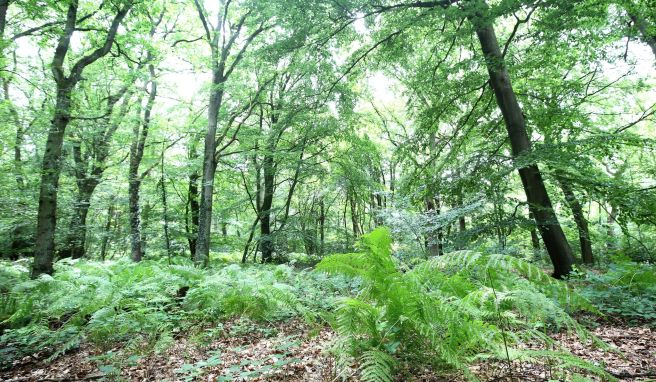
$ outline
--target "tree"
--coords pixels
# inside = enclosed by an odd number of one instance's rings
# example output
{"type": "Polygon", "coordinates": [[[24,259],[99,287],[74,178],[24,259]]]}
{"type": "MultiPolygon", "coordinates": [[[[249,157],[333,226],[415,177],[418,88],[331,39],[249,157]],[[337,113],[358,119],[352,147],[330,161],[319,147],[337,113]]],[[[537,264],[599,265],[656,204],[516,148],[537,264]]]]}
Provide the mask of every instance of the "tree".
{"type": "Polygon", "coordinates": [[[71,0],[68,8],[64,30],[60,36],[51,65],[53,75],[56,85],[56,103],[51,125],[46,143],[42,164],[36,239],[32,277],[37,277],[43,273],[51,274],[53,270],[53,260],[55,248],[54,236],[56,227],[57,197],[59,180],[61,169],[62,147],[66,128],[70,122],[72,105],[72,94],[83,73],[84,69],[104,56],[110,51],[121,23],[132,7],[132,2],[127,2],[121,5],[117,10],[101,47],[95,49],[75,62],[67,76],[64,71],[64,61],[69,51],[71,38],[76,28],[77,22],[78,0],[71,0]]]}
{"type": "MultiPolygon", "coordinates": [[[[84,131],[83,126],[77,126],[72,135],[72,155],[74,162],[73,168],[77,189],[77,193],[73,208],[73,214],[63,247],[59,252],[60,257],[69,257],[76,259],[85,256],[87,229],[87,216],[89,211],[92,195],[101,181],[106,168],[113,136],[116,131],[129,111],[129,106],[132,99],[131,82],[128,82],[114,93],[107,96],[104,114],[100,119],[93,119],[89,131],[84,131]],[[122,99],[121,104],[117,113],[114,113],[115,106],[122,99]]],[[[133,74],[128,74],[128,81],[132,80],[133,74]]]]}
{"type": "MultiPolygon", "coordinates": [[[[228,134],[231,126],[227,124],[218,132],[219,116],[223,103],[227,82],[254,40],[266,29],[264,21],[258,22],[252,10],[243,12],[233,26],[229,17],[233,14],[231,1],[221,2],[220,9],[217,13],[217,21],[213,28],[208,19],[207,13],[198,0],[193,0],[205,33],[203,38],[209,45],[211,53],[210,58],[210,64],[212,75],[208,106],[208,116],[207,129],[204,140],[203,163],[199,209],[198,234],[194,256],[194,260],[198,265],[207,266],[209,261],[210,240],[214,189],[214,181],[217,165],[217,150],[226,150],[235,140],[235,133],[231,139],[228,134]],[[257,23],[249,30],[247,29],[246,22],[253,20],[257,23]],[[235,44],[238,39],[243,40],[240,47],[235,44]]],[[[252,109],[251,106],[244,109],[252,109]]]]}
{"type": "MultiPolygon", "coordinates": [[[[484,54],[490,79],[490,85],[494,91],[497,103],[503,115],[514,157],[518,161],[531,152],[531,144],[526,129],[525,119],[512,87],[510,78],[505,66],[503,57],[488,11],[487,5],[481,1],[478,6],[470,10],[468,17],[473,23],[481,48],[484,54]]],[[[543,241],[554,267],[553,277],[562,278],[571,272],[573,260],[569,245],[555,213],[537,164],[520,164],[519,172],[526,195],[529,208],[535,219],[543,241]]]]}

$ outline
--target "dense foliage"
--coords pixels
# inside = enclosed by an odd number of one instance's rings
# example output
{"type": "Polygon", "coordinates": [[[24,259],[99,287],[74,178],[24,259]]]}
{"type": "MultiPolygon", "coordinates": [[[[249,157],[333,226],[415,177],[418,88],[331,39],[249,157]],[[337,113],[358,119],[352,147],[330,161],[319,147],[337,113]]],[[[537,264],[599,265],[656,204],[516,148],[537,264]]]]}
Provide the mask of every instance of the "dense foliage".
{"type": "Polygon", "coordinates": [[[22,264],[3,264],[0,268],[0,288],[3,304],[0,318],[2,325],[0,364],[7,368],[13,360],[38,352],[53,358],[79,346],[83,340],[106,349],[123,342],[137,351],[160,351],[171,345],[180,333],[196,333],[200,335],[222,335],[219,324],[228,318],[237,316],[259,321],[285,320],[298,315],[312,321],[319,314],[333,307],[338,296],[347,293],[355,284],[339,277],[330,277],[310,271],[296,271],[287,265],[252,267],[241,267],[235,264],[222,266],[208,270],[197,269],[189,262],[173,265],[148,260],[137,265],[125,259],[113,262],[62,261],[57,264],[57,272],[54,277],[45,276],[37,280],[30,280],[28,269],[22,264]]]}
{"type": "MultiPolygon", "coordinates": [[[[57,0],[0,0],[0,367],[7,369],[33,356],[53,360],[87,345],[99,351],[159,354],[184,337],[231,336],[220,328],[236,320],[244,332],[294,320],[339,335],[332,352],[341,375],[386,382],[421,368],[470,376],[473,363],[524,362],[559,366],[552,378],[612,377],[602,365],[583,362],[552,341],[558,332],[574,332],[585,346],[604,346],[587,330],[607,323],[654,326],[656,315],[656,9],[652,0],[57,0]]],[[[179,378],[192,380],[225,360],[217,353],[185,363],[179,378]]],[[[238,377],[234,368],[223,379],[238,377]]],[[[275,350],[293,357],[289,348],[275,350]]]]}

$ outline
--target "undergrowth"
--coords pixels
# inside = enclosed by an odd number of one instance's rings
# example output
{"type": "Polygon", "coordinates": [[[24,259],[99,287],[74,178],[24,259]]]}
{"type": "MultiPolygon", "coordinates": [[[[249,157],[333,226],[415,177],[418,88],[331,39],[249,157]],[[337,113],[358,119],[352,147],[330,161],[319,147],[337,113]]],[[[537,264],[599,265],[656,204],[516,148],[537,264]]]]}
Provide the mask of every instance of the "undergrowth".
{"type": "Polygon", "coordinates": [[[557,345],[549,338],[549,331],[567,330],[577,333],[583,341],[594,341],[603,346],[574,320],[568,313],[583,310],[595,312],[595,308],[583,297],[573,292],[564,282],[553,279],[538,268],[525,261],[505,255],[489,255],[468,251],[462,251],[431,259],[408,270],[392,256],[390,234],[385,227],[363,236],[361,253],[331,255],[316,265],[319,271],[356,277],[363,281],[363,289],[356,298],[342,298],[331,322],[340,336],[334,350],[341,371],[348,372],[352,365],[359,365],[359,375],[363,381],[382,382],[395,380],[395,370],[408,369],[418,365],[430,366],[438,370],[457,370],[475,380],[468,367],[479,360],[492,359],[510,362],[516,360],[547,361],[560,366],[563,375],[577,371],[613,379],[600,368],[585,362],[563,350],[553,351],[528,350],[519,345],[528,342],[541,342],[551,348],[557,345]]]}
{"type": "Polygon", "coordinates": [[[656,265],[647,263],[636,263],[626,259],[618,258],[615,262],[611,263],[607,271],[602,273],[591,271],[587,272],[582,282],[581,293],[600,309],[604,314],[621,317],[633,324],[647,323],[653,327],[656,326],[656,265]]]}
{"type": "Polygon", "coordinates": [[[310,271],[297,271],[288,266],[240,266],[235,264],[203,270],[194,267],[189,263],[170,265],[156,261],[144,261],[138,264],[125,260],[110,262],[78,261],[63,260],[57,263],[54,277],[46,275],[30,281],[28,269],[23,263],[0,262],[0,367],[9,367],[14,360],[37,352],[52,359],[79,346],[84,340],[105,350],[119,343],[136,352],[162,351],[172,344],[177,333],[207,333],[208,327],[220,330],[220,321],[236,316],[267,322],[299,316],[312,321],[319,313],[334,308],[336,295],[342,295],[352,288],[352,283],[343,277],[331,277],[310,271]]]}

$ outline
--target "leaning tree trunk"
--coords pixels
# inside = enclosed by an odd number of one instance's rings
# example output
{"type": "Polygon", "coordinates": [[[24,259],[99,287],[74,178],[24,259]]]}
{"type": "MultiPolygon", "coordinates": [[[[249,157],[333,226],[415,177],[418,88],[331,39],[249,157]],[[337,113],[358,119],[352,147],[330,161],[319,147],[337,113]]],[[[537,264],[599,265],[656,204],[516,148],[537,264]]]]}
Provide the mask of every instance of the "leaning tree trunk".
{"type": "MultiPolygon", "coordinates": [[[[531,152],[531,145],[527,132],[524,116],[512,87],[510,80],[493,26],[493,22],[488,13],[486,4],[482,1],[477,5],[483,5],[485,12],[478,11],[468,17],[473,24],[485,59],[491,86],[494,91],[498,106],[502,113],[510,140],[513,156],[516,159],[531,152]]],[[[553,277],[562,278],[571,272],[573,260],[569,244],[555,214],[539,169],[535,163],[520,168],[519,173],[526,195],[530,210],[535,218],[539,230],[546,248],[554,267],[553,277]]]]}
{"type": "Polygon", "coordinates": [[[593,264],[594,260],[588,225],[587,221],[584,214],[583,209],[570,184],[564,179],[559,178],[558,182],[565,197],[567,204],[571,210],[576,225],[578,230],[582,259],[583,263],[588,264],[593,264]]]}

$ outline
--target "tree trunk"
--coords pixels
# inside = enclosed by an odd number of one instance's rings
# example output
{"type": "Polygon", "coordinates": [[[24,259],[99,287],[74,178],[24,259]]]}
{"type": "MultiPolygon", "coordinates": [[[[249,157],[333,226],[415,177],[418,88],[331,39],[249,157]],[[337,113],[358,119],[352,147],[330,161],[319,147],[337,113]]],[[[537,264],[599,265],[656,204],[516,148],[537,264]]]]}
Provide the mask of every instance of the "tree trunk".
{"type": "Polygon", "coordinates": [[[642,17],[627,9],[627,13],[640,32],[641,40],[647,44],[651,49],[654,55],[655,60],[656,58],[656,33],[654,29],[656,25],[649,25],[649,21],[642,17]]]}
{"type": "Polygon", "coordinates": [[[260,220],[257,216],[251,227],[247,241],[245,246],[244,249],[242,257],[242,263],[246,263],[250,246],[252,242],[255,231],[257,225],[260,220]]]}
{"type": "MultiPolygon", "coordinates": [[[[531,145],[527,132],[523,113],[517,100],[503,58],[493,26],[493,20],[489,17],[487,5],[482,1],[476,5],[484,5],[484,14],[478,13],[468,16],[473,24],[484,55],[490,79],[491,86],[494,91],[497,103],[502,113],[510,140],[513,156],[516,159],[531,152],[531,145]]],[[[562,278],[571,272],[573,260],[570,247],[555,214],[540,172],[537,165],[531,164],[520,168],[519,172],[529,205],[554,267],[553,277],[562,278]]]]}
{"type": "MultiPolygon", "coordinates": [[[[22,194],[25,190],[25,184],[22,155],[22,147],[24,139],[24,131],[18,113],[12,103],[9,92],[9,86],[10,82],[9,78],[3,78],[2,83],[5,101],[9,111],[13,123],[16,127],[16,131],[13,150],[14,150],[13,170],[18,192],[22,194]]],[[[27,232],[33,229],[22,220],[13,224],[10,235],[10,259],[17,260],[20,256],[28,253],[33,249],[34,243],[33,232],[27,232]]],[[[17,208],[20,210],[27,208],[22,198],[18,200],[17,208]]],[[[0,1],[0,19],[3,15],[2,4],[0,1]]],[[[1,40],[3,35],[3,31],[0,31],[0,44],[2,44],[1,40]]],[[[6,13],[6,1],[4,11],[6,13]]]]}
{"type": "Polygon", "coordinates": [[[161,192],[163,221],[163,225],[165,240],[169,266],[171,263],[171,257],[172,255],[168,221],[168,210],[167,197],[165,177],[165,172],[164,159],[165,147],[162,148],[161,167],[160,171],[161,173],[160,183],[161,187],[161,192]]]}
{"type": "Polygon", "coordinates": [[[141,179],[133,174],[133,170],[131,169],[128,192],[129,194],[129,206],[128,210],[129,214],[131,251],[131,259],[136,262],[140,262],[143,257],[142,235],[141,230],[140,212],[139,193],[141,179]]]}
{"type": "Polygon", "coordinates": [[[101,242],[100,255],[101,260],[103,261],[105,260],[109,242],[111,225],[112,223],[112,218],[114,214],[114,200],[112,199],[108,207],[107,212],[107,216],[106,223],[104,228],[103,237],[101,242]]]}
{"type": "Polygon", "coordinates": [[[565,197],[565,199],[571,211],[578,230],[582,259],[583,263],[588,264],[593,264],[594,262],[592,248],[587,221],[584,214],[583,209],[570,184],[565,179],[557,178],[558,182],[565,197]]]}
{"type": "Polygon", "coordinates": [[[61,154],[65,130],[70,120],[71,94],[73,85],[66,81],[57,83],[57,96],[54,116],[48,133],[42,165],[37,224],[36,239],[32,272],[32,277],[35,278],[42,274],[52,274],[55,245],[54,240],[56,226],[57,194],[61,169],[61,154]]]}
{"type": "Polygon", "coordinates": [[[606,247],[608,252],[614,252],[617,248],[617,244],[616,240],[617,240],[615,233],[614,225],[616,221],[618,210],[616,207],[611,206],[610,211],[607,216],[606,224],[607,236],[607,243],[606,247]]]}
{"type": "Polygon", "coordinates": [[[187,197],[188,201],[187,210],[187,214],[190,215],[190,220],[187,216],[187,224],[186,228],[191,258],[195,259],[197,237],[198,233],[199,215],[198,186],[199,173],[194,171],[189,177],[187,197]]]}
{"type": "Polygon", "coordinates": [[[439,199],[427,198],[425,204],[426,202],[426,209],[429,219],[429,228],[426,237],[426,242],[428,254],[429,257],[441,256],[442,252],[442,228],[433,228],[431,220],[440,214],[439,199]]]}
{"type": "Polygon", "coordinates": [[[86,222],[88,213],[90,206],[90,199],[95,186],[91,189],[87,188],[79,190],[73,208],[74,209],[67,238],[63,249],[59,252],[59,256],[63,258],[69,257],[74,259],[78,259],[85,256],[86,238],[87,229],[86,222]]]}
{"type": "Polygon", "coordinates": [[[357,203],[355,199],[355,196],[349,194],[348,198],[350,207],[351,215],[351,219],[353,234],[356,239],[362,234],[360,230],[360,227],[358,222],[357,207],[357,203]]]}
{"type": "Polygon", "coordinates": [[[274,160],[272,155],[273,151],[269,151],[264,157],[262,169],[263,169],[263,179],[264,183],[262,203],[260,213],[260,249],[262,253],[262,262],[265,263],[269,262],[273,259],[274,246],[271,227],[271,220],[273,201],[275,177],[274,160]]]}
{"type": "Polygon", "coordinates": [[[319,255],[323,256],[324,255],[325,243],[325,222],[326,218],[325,209],[325,205],[323,197],[322,197],[319,203],[320,212],[319,219],[320,238],[319,255]]]}
{"type": "MultiPolygon", "coordinates": [[[[535,251],[540,249],[540,244],[538,235],[537,231],[533,225],[532,225],[530,229],[530,231],[532,247],[535,251]]],[[[529,212],[529,219],[534,221],[534,218],[531,212],[529,212]]]]}
{"type": "MultiPolygon", "coordinates": [[[[128,182],[128,208],[130,225],[131,259],[136,262],[141,261],[144,255],[144,248],[141,223],[140,196],[140,186],[145,174],[139,174],[139,168],[144,154],[145,144],[148,134],[151,121],[151,115],[154,102],[157,95],[157,85],[154,64],[149,64],[150,79],[151,87],[149,96],[144,111],[143,120],[140,127],[138,123],[134,129],[134,136],[130,151],[128,182]]],[[[152,62],[152,56],[149,52],[147,60],[152,62]]]]}
{"type": "Polygon", "coordinates": [[[6,20],[7,12],[9,4],[9,0],[0,0],[0,49],[4,49],[4,34],[6,26],[6,20]]]}
{"type": "MultiPolygon", "coordinates": [[[[205,136],[201,192],[199,210],[198,233],[194,258],[194,262],[198,265],[205,267],[209,264],[209,256],[211,231],[214,179],[217,165],[215,156],[216,152],[216,136],[218,121],[218,115],[222,102],[223,94],[222,85],[225,80],[222,74],[223,70],[216,65],[213,69],[213,79],[208,110],[208,128],[205,136]]],[[[213,62],[216,62],[216,58],[213,58],[213,62]]]]}

